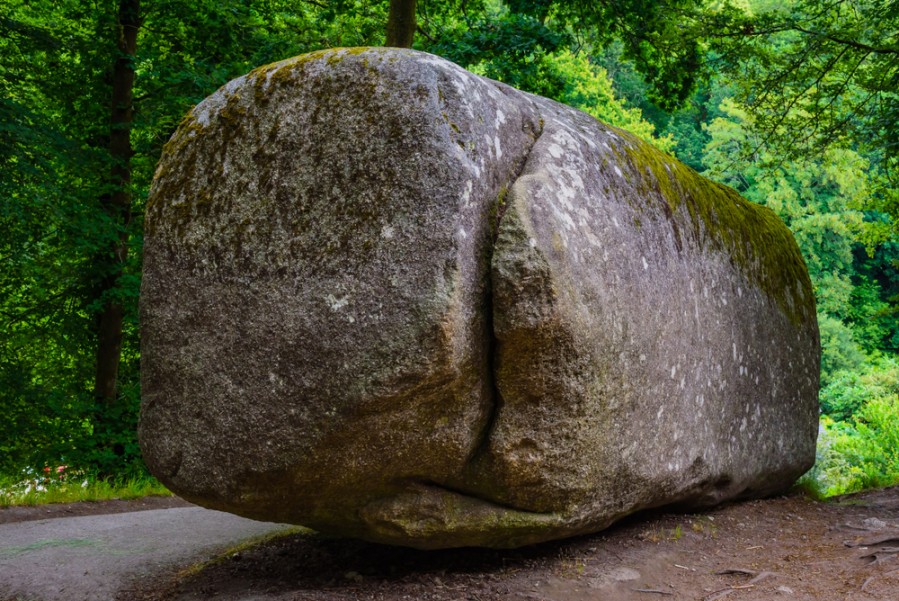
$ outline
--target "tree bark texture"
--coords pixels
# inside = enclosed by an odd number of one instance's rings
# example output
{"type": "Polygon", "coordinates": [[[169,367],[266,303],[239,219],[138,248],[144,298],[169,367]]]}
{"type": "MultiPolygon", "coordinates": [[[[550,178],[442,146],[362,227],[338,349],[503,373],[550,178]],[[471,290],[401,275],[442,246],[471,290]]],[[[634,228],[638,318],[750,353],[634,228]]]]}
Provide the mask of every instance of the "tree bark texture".
{"type": "Polygon", "coordinates": [[[133,120],[133,93],[135,77],[134,64],[140,20],[140,0],[120,0],[117,25],[118,35],[115,61],[113,66],[110,133],[108,149],[111,157],[110,192],[101,199],[101,203],[108,216],[119,229],[119,234],[107,256],[108,263],[102,267],[104,273],[99,292],[104,304],[98,316],[96,367],[94,394],[100,407],[115,404],[117,397],[117,382],[122,343],[124,306],[114,293],[128,253],[128,238],[127,229],[131,219],[131,160],[133,153],[130,136],[133,120]]]}
{"type": "Polygon", "coordinates": [[[385,46],[390,47],[411,48],[416,28],[416,4],[417,0],[391,0],[386,31],[386,39],[385,46]]]}

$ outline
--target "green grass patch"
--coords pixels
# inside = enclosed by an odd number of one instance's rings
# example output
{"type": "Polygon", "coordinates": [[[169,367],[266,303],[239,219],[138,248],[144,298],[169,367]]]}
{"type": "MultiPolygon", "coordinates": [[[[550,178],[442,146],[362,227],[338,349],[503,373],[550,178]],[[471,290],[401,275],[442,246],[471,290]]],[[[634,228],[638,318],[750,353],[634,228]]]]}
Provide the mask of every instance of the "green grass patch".
{"type": "Polygon", "coordinates": [[[136,476],[110,480],[98,479],[89,475],[76,473],[72,474],[62,472],[51,476],[43,474],[39,478],[27,475],[23,478],[0,477],[0,507],[21,506],[34,506],[48,504],[121,499],[125,500],[153,496],[172,496],[171,492],[151,476],[136,476]]]}

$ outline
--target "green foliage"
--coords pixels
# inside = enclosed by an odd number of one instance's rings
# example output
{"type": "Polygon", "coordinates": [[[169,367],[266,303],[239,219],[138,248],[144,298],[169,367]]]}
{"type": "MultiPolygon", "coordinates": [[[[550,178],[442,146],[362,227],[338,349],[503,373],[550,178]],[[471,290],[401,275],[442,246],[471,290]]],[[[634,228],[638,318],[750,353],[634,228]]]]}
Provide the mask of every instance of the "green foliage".
{"type": "Polygon", "coordinates": [[[674,110],[691,96],[698,82],[704,57],[704,42],[696,36],[686,34],[695,28],[696,18],[709,10],[705,3],[697,0],[623,0],[612,3],[566,0],[557,2],[551,14],[559,23],[567,25],[593,46],[602,48],[616,42],[620,44],[622,57],[631,63],[647,84],[646,93],[652,103],[665,110],[674,110]]]}
{"type": "Polygon", "coordinates": [[[722,58],[714,64],[717,70],[737,85],[737,97],[754,115],[763,146],[780,156],[790,158],[819,156],[824,148],[850,146],[869,155],[885,178],[875,182],[883,199],[890,198],[879,209],[895,212],[895,186],[899,161],[899,100],[896,83],[899,72],[899,13],[895,3],[878,0],[860,0],[850,3],[819,0],[795,0],[779,3],[757,0],[698,20],[693,34],[703,38],[722,58]]]}
{"type": "Polygon", "coordinates": [[[803,483],[821,497],[853,492],[867,488],[899,484],[899,361],[894,357],[882,357],[863,365],[837,373],[821,391],[820,398],[823,413],[819,435],[818,455],[815,467],[803,478],[803,483]]]}
{"type": "Polygon", "coordinates": [[[899,483],[899,408],[899,398],[895,394],[889,397],[872,399],[864,405],[852,423],[836,422],[827,417],[822,418],[817,461],[807,478],[823,496],[845,494],[871,488],[890,486],[899,483]]]}
{"type": "Polygon", "coordinates": [[[99,200],[104,191],[101,174],[108,172],[108,162],[98,143],[102,128],[91,119],[102,119],[103,98],[91,84],[100,85],[104,73],[99,58],[111,49],[93,38],[96,31],[108,25],[108,20],[94,18],[82,3],[9,2],[4,25],[16,33],[0,41],[0,88],[6,115],[0,167],[0,258],[0,368],[0,471],[31,462],[36,464],[70,451],[90,436],[89,414],[93,402],[86,390],[92,370],[92,319],[90,291],[99,274],[91,273],[92,258],[116,235],[100,209],[99,200]],[[81,119],[59,118],[76,111],[81,119]]]}
{"type": "Polygon", "coordinates": [[[473,23],[471,28],[457,31],[455,37],[446,36],[441,43],[426,46],[428,50],[442,55],[476,73],[501,81],[519,89],[554,99],[579,109],[611,125],[623,128],[667,151],[673,149],[674,141],[670,136],[656,137],[654,125],[644,120],[640,109],[627,106],[627,102],[617,97],[607,71],[585,52],[573,53],[570,47],[572,38],[569,32],[552,27],[545,18],[550,6],[548,2],[537,3],[517,2],[505,7],[501,5],[487,5],[481,18],[473,23]]]}
{"type": "Polygon", "coordinates": [[[822,412],[835,420],[849,422],[858,414],[867,401],[874,399],[886,399],[899,393],[899,364],[895,358],[881,358],[863,367],[857,365],[837,373],[830,383],[821,389],[820,398],[822,412]]]}
{"type": "Polygon", "coordinates": [[[112,93],[110,75],[117,56],[115,5],[102,7],[80,0],[48,1],[5,0],[0,29],[0,211],[0,473],[12,473],[23,467],[59,463],[89,467],[107,474],[128,472],[141,467],[136,437],[139,400],[139,353],[137,299],[139,294],[143,204],[161,148],[187,109],[227,81],[257,65],[316,48],[324,40],[367,42],[363,37],[348,36],[379,16],[360,15],[349,28],[327,20],[322,9],[275,1],[148,0],[144,2],[135,66],[135,121],[131,130],[134,218],[125,233],[130,245],[127,264],[111,289],[105,288],[110,251],[123,232],[102,206],[113,165],[108,149],[112,93]],[[116,403],[99,405],[93,396],[98,311],[112,298],[124,305],[124,333],[116,403]]]}
{"type": "Polygon", "coordinates": [[[99,478],[95,475],[68,469],[65,465],[55,468],[47,468],[39,474],[28,469],[17,478],[8,477],[0,477],[0,507],[19,506],[28,506],[89,501],[93,502],[116,499],[134,499],[149,496],[171,496],[171,492],[154,478],[143,475],[128,477],[118,477],[112,480],[99,478]]]}
{"type": "Polygon", "coordinates": [[[821,368],[821,383],[825,387],[834,375],[843,372],[850,372],[863,368],[866,358],[861,349],[854,338],[852,329],[842,321],[825,313],[818,313],[818,322],[822,349],[821,368]]]}
{"type": "Polygon", "coordinates": [[[643,119],[640,109],[627,107],[625,103],[616,97],[609,77],[605,69],[595,65],[584,55],[576,55],[566,50],[555,55],[552,59],[554,70],[565,83],[559,96],[559,100],[583,111],[604,122],[627,130],[664,151],[671,151],[675,143],[670,135],[661,138],[655,137],[655,127],[643,119]]]}
{"type": "Polygon", "coordinates": [[[737,188],[749,199],[768,206],[778,214],[792,230],[806,261],[816,292],[822,343],[822,383],[827,384],[832,376],[841,371],[859,369],[866,360],[865,353],[889,347],[897,329],[895,313],[890,307],[891,288],[885,290],[879,281],[895,267],[884,265],[882,256],[892,249],[891,242],[872,230],[877,224],[864,209],[871,192],[870,163],[855,150],[832,146],[817,157],[782,157],[770,148],[747,154],[745,148],[758,148],[759,131],[755,117],[733,99],[725,99],[720,106],[721,114],[704,127],[710,136],[703,159],[708,168],[707,175],[737,188]]]}
{"type": "Polygon", "coordinates": [[[554,30],[531,16],[511,12],[500,6],[491,6],[468,28],[457,30],[454,37],[445,37],[437,44],[429,45],[426,49],[480,74],[499,80],[519,89],[552,98],[558,98],[566,82],[553,66],[551,58],[552,53],[565,47],[571,39],[567,32],[554,30]]]}
{"type": "MultiPolygon", "coordinates": [[[[899,379],[899,247],[895,217],[899,215],[899,96],[897,92],[899,11],[895,2],[768,1],[628,0],[608,4],[568,0],[419,0],[417,47],[446,57],[481,74],[568,104],[676,154],[685,163],[775,211],[794,232],[814,282],[823,350],[821,403],[824,417],[818,465],[807,481],[827,494],[896,481],[896,398],[899,379]]],[[[225,82],[260,65],[319,48],[380,44],[389,3],[340,0],[295,3],[278,0],[144,0],[135,66],[135,119],[131,130],[133,219],[126,229],[104,211],[102,199],[110,194],[111,73],[116,57],[116,7],[79,0],[4,0],[0,33],[0,475],[35,466],[66,464],[108,474],[142,471],[135,434],[139,402],[139,327],[137,315],[144,203],[159,153],[186,111],[225,82]],[[92,395],[98,310],[115,298],[126,310],[117,403],[99,405],[92,395]],[[111,247],[125,233],[129,260],[111,288],[105,288],[111,247]]]]}

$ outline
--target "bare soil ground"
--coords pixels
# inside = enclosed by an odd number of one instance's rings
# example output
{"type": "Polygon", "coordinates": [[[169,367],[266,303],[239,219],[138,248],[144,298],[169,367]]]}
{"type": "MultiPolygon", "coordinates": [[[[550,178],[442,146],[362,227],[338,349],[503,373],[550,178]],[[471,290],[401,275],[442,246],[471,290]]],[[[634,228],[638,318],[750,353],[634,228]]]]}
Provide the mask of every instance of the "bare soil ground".
{"type": "Polygon", "coordinates": [[[231,550],[212,562],[137,582],[119,601],[193,601],[202,599],[271,601],[424,600],[676,601],[867,600],[899,601],[899,486],[820,503],[798,495],[728,505],[700,514],[642,514],[600,534],[510,551],[468,549],[428,552],[299,534],[278,538],[240,550],[231,550]]]}
{"type": "MultiPolygon", "coordinates": [[[[192,601],[204,599],[277,601],[298,600],[326,601],[349,600],[540,600],[563,601],[600,600],[680,601],[863,600],[899,601],[899,486],[840,498],[822,504],[797,495],[723,506],[700,514],[646,513],[596,535],[509,551],[470,549],[428,552],[299,534],[282,537],[225,553],[216,560],[176,572],[153,574],[134,583],[119,595],[119,601],[192,601]]],[[[147,499],[0,509],[0,523],[189,506],[178,498],[152,497],[147,499]]]]}

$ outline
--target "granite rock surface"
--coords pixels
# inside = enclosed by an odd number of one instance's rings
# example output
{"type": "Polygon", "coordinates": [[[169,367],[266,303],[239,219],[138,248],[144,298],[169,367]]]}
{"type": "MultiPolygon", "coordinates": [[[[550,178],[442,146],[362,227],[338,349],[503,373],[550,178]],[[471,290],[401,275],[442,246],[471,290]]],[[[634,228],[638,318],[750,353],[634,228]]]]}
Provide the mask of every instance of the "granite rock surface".
{"type": "Polygon", "coordinates": [[[261,520],[299,524],[336,535],[425,548],[468,546],[511,547],[598,530],[639,509],[669,505],[691,508],[781,492],[813,463],[817,430],[819,343],[812,288],[796,243],[777,217],[629,135],[567,107],[479,77],[433,55],[397,49],[340,49],[309,54],[258,69],[224,86],[191,111],[166,147],[148,201],[141,305],[143,401],[139,438],[150,470],[180,496],[201,505],[261,520]]]}

